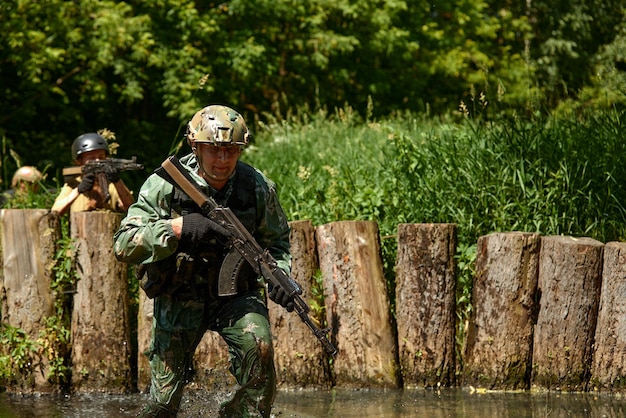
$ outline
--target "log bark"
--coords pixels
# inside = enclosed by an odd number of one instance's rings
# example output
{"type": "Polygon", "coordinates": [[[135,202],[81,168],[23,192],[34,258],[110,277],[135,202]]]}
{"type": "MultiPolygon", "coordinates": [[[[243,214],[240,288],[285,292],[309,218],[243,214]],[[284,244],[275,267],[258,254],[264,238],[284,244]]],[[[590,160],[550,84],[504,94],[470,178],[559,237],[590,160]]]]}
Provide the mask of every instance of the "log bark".
{"type": "Polygon", "coordinates": [[[529,389],[532,367],[533,331],[537,309],[536,299],[541,238],[538,234],[512,232],[493,234],[479,238],[477,246],[476,272],[472,292],[472,303],[473,309],[469,325],[464,368],[464,385],[471,385],[483,388],[505,390],[529,389]]]}
{"type": "MultiPolygon", "coordinates": [[[[233,385],[237,383],[229,370],[228,346],[216,332],[207,331],[196,348],[192,362],[193,373],[189,384],[190,388],[210,390],[233,385]]],[[[144,292],[140,290],[139,303],[139,312],[137,337],[138,343],[138,373],[137,384],[140,391],[148,393],[150,388],[151,373],[149,359],[147,355],[151,342],[154,301],[146,296],[144,292]]]]}
{"type": "Polygon", "coordinates": [[[603,259],[603,244],[590,238],[577,238],[561,236],[542,237],[540,255],[538,289],[540,294],[538,318],[534,333],[532,384],[543,388],[568,391],[584,391],[587,387],[592,359],[592,350],[595,333],[599,302],[603,259]]]}
{"type": "MultiPolygon", "coordinates": [[[[46,318],[54,314],[54,296],[50,287],[54,273],[52,269],[56,250],[55,244],[61,235],[59,218],[43,209],[5,209],[1,211],[2,223],[2,243],[3,269],[0,298],[1,323],[21,329],[29,340],[35,342],[45,329],[46,318]]],[[[46,353],[40,350],[27,354],[32,356],[29,365],[15,374],[7,387],[8,392],[50,392],[57,389],[48,382],[49,364],[46,353]]]]}
{"type": "MultiPolygon", "coordinates": [[[[329,387],[331,383],[328,357],[317,339],[296,313],[290,313],[276,303],[269,301],[270,320],[274,337],[274,351],[278,385],[283,388],[320,387],[329,387]]],[[[309,302],[316,299],[312,291],[319,268],[315,240],[315,229],[310,221],[290,222],[291,231],[290,238],[292,257],[292,267],[291,276],[301,287],[303,291],[301,298],[311,306],[316,306],[309,302]]],[[[316,313],[322,315],[324,313],[311,310],[310,317],[315,318],[316,313]]],[[[317,306],[323,308],[323,301],[317,301],[317,306]]]]}
{"type": "Polygon", "coordinates": [[[70,217],[71,237],[75,239],[78,280],[72,316],[72,387],[77,392],[84,393],[99,392],[116,394],[129,392],[131,388],[131,376],[130,365],[131,347],[128,312],[128,296],[127,265],[116,260],[113,251],[113,236],[119,225],[122,215],[117,213],[93,211],[72,213],[70,217]]]}
{"type": "Polygon", "coordinates": [[[396,317],[398,333],[399,359],[405,387],[428,387],[451,386],[455,383],[455,316],[456,263],[454,258],[457,243],[456,224],[400,224],[398,228],[398,253],[396,267],[396,317]]]}
{"type": "Polygon", "coordinates": [[[152,328],[154,305],[154,301],[146,296],[143,290],[139,289],[138,317],[137,322],[137,344],[138,348],[137,369],[137,387],[140,392],[148,393],[150,386],[150,366],[148,354],[148,350],[150,349],[152,328]]]}
{"type": "Polygon", "coordinates": [[[621,392],[626,391],[626,300],[624,296],[626,292],[626,242],[608,242],[604,248],[604,257],[602,279],[602,285],[595,339],[593,360],[591,373],[592,389],[621,392]]]}
{"type": "Polygon", "coordinates": [[[331,341],[336,344],[339,352],[333,363],[334,378],[337,386],[358,388],[365,387],[399,388],[396,336],[392,329],[388,297],[381,259],[378,226],[374,221],[342,221],[319,226],[316,231],[319,258],[325,292],[325,304],[327,312],[327,321],[331,325],[333,334],[331,341]]]}
{"type": "Polygon", "coordinates": [[[190,388],[196,388],[208,390],[229,388],[236,384],[236,380],[229,371],[230,363],[228,352],[228,347],[226,343],[217,332],[207,331],[204,335],[195,352],[193,360],[193,367],[194,373],[190,388]]]}

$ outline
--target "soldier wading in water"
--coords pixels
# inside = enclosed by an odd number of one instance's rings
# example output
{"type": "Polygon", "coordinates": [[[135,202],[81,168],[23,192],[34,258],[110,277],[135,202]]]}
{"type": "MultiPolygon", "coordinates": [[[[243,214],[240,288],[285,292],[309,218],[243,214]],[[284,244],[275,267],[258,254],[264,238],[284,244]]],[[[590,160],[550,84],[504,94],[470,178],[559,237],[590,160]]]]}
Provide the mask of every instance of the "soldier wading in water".
{"type": "MultiPolygon", "coordinates": [[[[264,280],[250,269],[243,269],[237,279],[237,295],[224,297],[217,295],[217,279],[227,248],[214,223],[202,214],[196,204],[184,193],[156,173],[146,180],[115,235],[115,254],[120,261],[141,265],[138,271],[141,284],[149,297],[154,297],[154,313],[151,344],[148,354],[151,372],[150,401],[140,416],[147,417],[174,417],[177,413],[196,347],[206,330],[217,331],[228,345],[232,372],[240,386],[233,397],[220,406],[220,417],[269,417],[276,390],[276,378],[264,280]]],[[[242,116],[231,108],[220,105],[210,105],[197,112],[188,124],[186,136],[192,152],[179,160],[206,195],[213,197],[218,204],[229,207],[261,246],[269,251],[283,271],[289,274],[291,265],[288,222],[277,197],[275,184],[256,169],[238,160],[244,146],[248,143],[250,135],[242,116]]],[[[293,310],[293,301],[279,286],[269,289],[269,297],[289,310],[293,310]]]]}

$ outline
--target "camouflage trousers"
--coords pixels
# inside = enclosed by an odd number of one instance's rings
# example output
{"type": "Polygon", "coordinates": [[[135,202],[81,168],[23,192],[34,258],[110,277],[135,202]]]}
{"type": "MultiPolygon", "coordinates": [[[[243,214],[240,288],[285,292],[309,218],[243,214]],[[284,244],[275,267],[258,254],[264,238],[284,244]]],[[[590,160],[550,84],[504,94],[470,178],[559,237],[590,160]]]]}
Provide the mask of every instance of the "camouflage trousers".
{"type": "Polygon", "coordinates": [[[229,346],[230,370],[239,384],[239,388],[231,399],[221,405],[220,417],[269,417],[276,390],[276,377],[273,358],[273,350],[265,296],[262,288],[225,299],[214,299],[207,296],[188,298],[162,296],[155,299],[151,346],[149,353],[151,373],[150,402],[142,416],[151,417],[175,417],[180,404],[194,352],[206,330],[217,331],[229,346]]]}

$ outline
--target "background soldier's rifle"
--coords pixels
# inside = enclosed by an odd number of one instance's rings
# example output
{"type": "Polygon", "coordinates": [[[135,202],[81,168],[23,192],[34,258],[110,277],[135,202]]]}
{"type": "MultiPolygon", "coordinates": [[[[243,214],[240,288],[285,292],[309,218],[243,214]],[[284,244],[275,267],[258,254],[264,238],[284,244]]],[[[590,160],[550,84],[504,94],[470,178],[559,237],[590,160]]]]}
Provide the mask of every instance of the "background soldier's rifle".
{"type": "Polygon", "coordinates": [[[293,299],[295,311],[323,345],[324,349],[332,356],[336,356],[338,350],[327,338],[328,329],[320,329],[309,316],[310,308],[300,296],[301,290],[298,284],[288,276],[277,266],[277,262],[267,250],[263,250],[251,234],[243,225],[230,208],[218,205],[213,198],[202,192],[186,170],[175,156],[169,156],[155,172],[186,193],[200,208],[205,216],[217,223],[223,229],[223,233],[228,239],[231,248],[221,268],[218,285],[218,293],[223,296],[236,294],[236,282],[239,270],[243,262],[247,261],[257,274],[263,276],[266,281],[273,286],[279,286],[293,299]]]}
{"type": "Polygon", "coordinates": [[[63,169],[63,175],[67,182],[67,177],[74,177],[80,175],[95,174],[103,197],[105,202],[109,200],[110,196],[108,189],[109,181],[108,183],[107,174],[117,173],[125,171],[136,170],[140,170],[145,167],[141,164],[136,163],[136,157],[133,156],[132,159],[123,159],[109,158],[101,160],[92,160],[81,166],[67,167],[63,169]]]}

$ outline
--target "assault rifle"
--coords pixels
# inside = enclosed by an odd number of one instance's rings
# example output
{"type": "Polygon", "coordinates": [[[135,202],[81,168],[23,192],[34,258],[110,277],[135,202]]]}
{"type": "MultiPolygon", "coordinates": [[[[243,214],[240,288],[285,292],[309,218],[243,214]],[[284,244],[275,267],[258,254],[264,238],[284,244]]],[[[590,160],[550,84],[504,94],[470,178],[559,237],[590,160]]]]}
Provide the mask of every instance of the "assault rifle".
{"type": "Polygon", "coordinates": [[[65,178],[74,176],[90,174],[95,174],[103,197],[105,202],[109,200],[110,196],[108,189],[108,185],[107,174],[118,173],[123,171],[136,170],[140,170],[145,167],[141,164],[136,163],[136,157],[133,156],[132,159],[123,159],[109,158],[101,160],[91,160],[81,166],[68,167],[63,169],[63,174],[65,178]]]}
{"type": "Polygon", "coordinates": [[[237,278],[244,262],[248,262],[257,274],[263,276],[266,281],[273,286],[280,286],[292,299],[294,303],[294,309],[301,319],[307,325],[322,344],[327,353],[333,356],[337,356],[337,350],[326,336],[328,329],[319,329],[309,316],[310,308],[300,296],[301,289],[297,283],[288,276],[277,266],[277,262],[267,250],[263,250],[251,234],[243,225],[230,208],[218,205],[214,199],[202,192],[186,170],[175,156],[169,156],[155,172],[187,194],[200,208],[203,214],[221,226],[229,242],[230,248],[220,270],[218,285],[218,295],[223,296],[233,295],[237,293],[237,278]]]}

